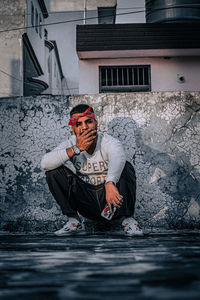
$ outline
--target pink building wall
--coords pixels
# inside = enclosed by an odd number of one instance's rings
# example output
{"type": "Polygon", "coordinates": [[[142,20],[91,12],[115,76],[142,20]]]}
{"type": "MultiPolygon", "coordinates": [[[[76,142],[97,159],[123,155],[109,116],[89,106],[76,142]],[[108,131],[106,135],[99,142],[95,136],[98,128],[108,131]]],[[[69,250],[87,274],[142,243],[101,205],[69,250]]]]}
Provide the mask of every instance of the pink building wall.
{"type": "Polygon", "coordinates": [[[151,65],[151,91],[155,92],[168,91],[200,91],[200,57],[171,57],[170,59],[166,59],[162,57],[148,58],[139,58],[107,59],[97,59],[79,60],[79,94],[94,94],[99,93],[99,66],[120,65],[141,65],[147,64],[151,65]],[[177,78],[178,75],[185,77],[185,82],[180,83],[177,78]]]}

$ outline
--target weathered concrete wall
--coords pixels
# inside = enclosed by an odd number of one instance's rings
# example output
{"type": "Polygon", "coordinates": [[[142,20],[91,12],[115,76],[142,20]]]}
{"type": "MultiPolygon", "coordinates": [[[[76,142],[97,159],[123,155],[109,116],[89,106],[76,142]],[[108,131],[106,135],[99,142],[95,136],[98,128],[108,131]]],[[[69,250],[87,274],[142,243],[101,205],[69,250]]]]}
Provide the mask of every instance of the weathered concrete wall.
{"type": "Polygon", "coordinates": [[[63,219],[60,209],[53,199],[48,190],[43,173],[40,169],[41,156],[69,136],[71,132],[67,125],[68,121],[68,115],[70,107],[79,103],[88,103],[94,107],[99,123],[99,130],[105,131],[121,140],[124,146],[128,159],[135,167],[137,175],[137,195],[136,216],[142,226],[148,227],[181,228],[190,228],[199,227],[200,215],[200,145],[199,141],[200,123],[200,92],[181,92],[171,93],[142,93],[79,95],[68,98],[59,96],[51,97],[44,96],[21,98],[0,99],[1,127],[1,212],[1,229],[15,231],[23,230],[27,231],[36,230],[54,230],[60,226],[63,219]]]}

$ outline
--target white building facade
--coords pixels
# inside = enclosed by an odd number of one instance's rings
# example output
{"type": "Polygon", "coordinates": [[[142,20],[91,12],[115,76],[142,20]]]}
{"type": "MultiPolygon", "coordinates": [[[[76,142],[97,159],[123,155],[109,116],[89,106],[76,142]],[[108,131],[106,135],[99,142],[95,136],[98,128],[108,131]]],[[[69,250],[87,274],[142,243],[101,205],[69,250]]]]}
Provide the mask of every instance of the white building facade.
{"type": "Polygon", "coordinates": [[[144,24],[133,24],[95,25],[77,26],[77,53],[79,57],[79,94],[92,94],[110,92],[138,92],[151,91],[155,92],[178,91],[200,91],[200,42],[197,37],[200,33],[200,23],[158,24],[142,23],[144,24]]]}

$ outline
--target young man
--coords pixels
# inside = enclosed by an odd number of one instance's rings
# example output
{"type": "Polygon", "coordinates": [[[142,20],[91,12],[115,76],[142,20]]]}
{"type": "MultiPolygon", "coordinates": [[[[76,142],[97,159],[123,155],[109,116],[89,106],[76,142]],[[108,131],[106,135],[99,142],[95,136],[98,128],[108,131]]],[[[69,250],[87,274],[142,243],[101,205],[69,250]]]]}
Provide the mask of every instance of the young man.
{"type": "Polygon", "coordinates": [[[109,211],[114,214],[111,220],[120,219],[125,234],[132,235],[143,235],[142,231],[133,217],[136,193],[136,179],[134,169],[130,163],[126,161],[125,154],[120,141],[107,134],[97,133],[97,126],[98,124],[92,107],[84,104],[76,105],[71,111],[69,124],[72,128],[73,136],[69,139],[62,143],[52,151],[44,155],[41,162],[42,169],[46,171],[46,177],[49,188],[53,196],[61,208],[63,214],[68,217],[68,222],[59,230],[54,233],[57,235],[66,235],[70,233],[77,233],[83,231],[84,227],[81,221],[80,215],[91,220],[101,221],[105,220],[101,215],[106,204],[108,204],[109,211]]]}

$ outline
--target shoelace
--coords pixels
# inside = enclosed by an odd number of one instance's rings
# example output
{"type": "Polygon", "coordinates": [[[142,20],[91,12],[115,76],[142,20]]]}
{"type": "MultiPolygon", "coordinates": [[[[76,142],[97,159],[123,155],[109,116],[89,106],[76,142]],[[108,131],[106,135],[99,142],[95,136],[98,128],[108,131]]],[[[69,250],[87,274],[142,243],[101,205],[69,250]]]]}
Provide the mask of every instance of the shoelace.
{"type": "Polygon", "coordinates": [[[65,230],[68,231],[72,228],[71,227],[75,228],[77,230],[78,229],[82,229],[82,227],[81,223],[72,223],[68,224],[68,222],[64,227],[65,230]]]}
{"type": "Polygon", "coordinates": [[[126,229],[127,231],[132,230],[132,225],[134,225],[134,229],[137,231],[140,231],[140,229],[138,225],[138,222],[135,220],[128,220],[123,226],[125,231],[126,229]]]}

